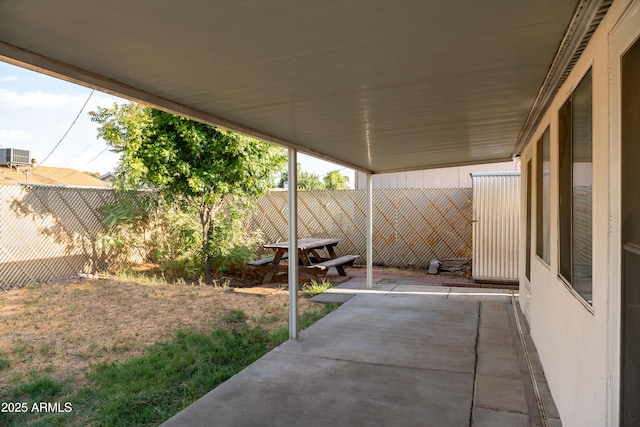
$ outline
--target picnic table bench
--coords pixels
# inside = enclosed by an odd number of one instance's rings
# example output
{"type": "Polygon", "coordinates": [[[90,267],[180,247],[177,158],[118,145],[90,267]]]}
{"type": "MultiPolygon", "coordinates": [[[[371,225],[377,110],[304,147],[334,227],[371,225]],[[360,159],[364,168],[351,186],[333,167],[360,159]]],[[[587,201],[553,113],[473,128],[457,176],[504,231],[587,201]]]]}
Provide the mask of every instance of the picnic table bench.
{"type": "MultiPolygon", "coordinates": [[[[248,265],[253,266],[262,266],[268,264],[273,263],[274,257],[272,256],[253,261],[247,262],[248,265]]],[[[282,255],[281,260],[289,259],[288,258],[288,253],[286,253],[282,255]]]]}
{"type": "MultiPolygon", "coordinates": [[[[344,267],[353,264],[360,255],[347,255],[338,257],[334,249],[340,241],[340,239],[306,238],[298,240],[298,253],[299,273],[302,278],[313,276],[325,275],[331,267],[335,267],[339,275],[346,276],[344,267]],[[327,255],[323,255],[321,251],[326,251],[327,255]]],[[[263,245],[264,248],[275,250],[274,256],[246,263],[251,267],[257,270],[267,272],[262,283],[265,284],[272,282],[275,276],[286,276],[288,273],[288,265],[280,263],[283,260],[287,260],[289,257],[288,251],[289,247],[289,241],[280,242],[263,245]]]]}

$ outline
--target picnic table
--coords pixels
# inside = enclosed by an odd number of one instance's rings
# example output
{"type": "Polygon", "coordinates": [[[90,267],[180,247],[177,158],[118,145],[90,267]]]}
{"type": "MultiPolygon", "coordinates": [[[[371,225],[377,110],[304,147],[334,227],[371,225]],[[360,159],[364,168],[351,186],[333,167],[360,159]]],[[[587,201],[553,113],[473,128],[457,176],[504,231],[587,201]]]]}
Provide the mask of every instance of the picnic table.
{"type": "MultiPolygon", "coordinates": [[[[347,255],[338,257],[335,251],[335,247],[340,243],[341,239],[331,238],[304,238],[298,240],[298,264],[300,265],[299,272],[300,276],[316,276],[326,274],[330,267],[335,267],[339,275],[346,276],[344,265],[352,265],[359,255],[347,255]]],[[[289,241],[282,242],[273,243],[262,245],[266,249],[270,249],[275,251],[273,257],[264,258],[256,261],[249,262],[248,265],[260,271],[266,271],[263,284],[269,283],[278,275],[287,275],[289,267],[285,264],[281,264],[281,261],[289,259],[288,248],[289,250],[289,241]]]]}

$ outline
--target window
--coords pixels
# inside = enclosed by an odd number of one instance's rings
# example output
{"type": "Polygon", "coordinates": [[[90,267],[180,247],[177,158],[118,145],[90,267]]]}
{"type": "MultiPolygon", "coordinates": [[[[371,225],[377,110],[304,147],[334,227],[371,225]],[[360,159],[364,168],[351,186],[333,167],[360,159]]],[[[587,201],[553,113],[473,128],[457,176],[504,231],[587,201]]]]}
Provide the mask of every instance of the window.
{"type": "Polygon", "coordinates": [[[560,275],[586,302],[592,303],[592,85],[591,70],[584,77],[559,112],[559,195],[560,275]]]}
{"type": "Polygon", "coordinates": [[[536,166],[536,246],[536,254],[549,265],[550,263],[550,134],[548,126],[542,137],[537,143],[536,166]]]}

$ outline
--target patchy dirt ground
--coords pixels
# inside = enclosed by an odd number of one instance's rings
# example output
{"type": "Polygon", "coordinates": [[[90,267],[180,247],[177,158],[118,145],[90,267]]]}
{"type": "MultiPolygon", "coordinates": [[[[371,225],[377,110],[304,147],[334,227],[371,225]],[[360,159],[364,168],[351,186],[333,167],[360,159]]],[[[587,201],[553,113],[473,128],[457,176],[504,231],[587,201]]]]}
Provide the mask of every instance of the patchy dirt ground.
{"type": "MultiPolygon", "coordinates": [[[[63,283],[32,285],[22,289],[0,293],[0,361],[8,360],[10,364],[0,371],[0,395],[28,373],[37,370],[58,379],[71,380],[81,385],[84,371],[93,363],[122,360],[141,354],[147,346],[159,340],[170,339],[178,328],[204,331],[227,324],[222,318],[240,309],[245,313],[249,324],[261,324],[269,328],[287,325],[288,289],[272,287],[216,287],[168,284],[150,281],[144,283],[107,278],[97,278],[63,283]]],[[[300,311],[316,309],[318,305],[301,297],[300,311]]]]}

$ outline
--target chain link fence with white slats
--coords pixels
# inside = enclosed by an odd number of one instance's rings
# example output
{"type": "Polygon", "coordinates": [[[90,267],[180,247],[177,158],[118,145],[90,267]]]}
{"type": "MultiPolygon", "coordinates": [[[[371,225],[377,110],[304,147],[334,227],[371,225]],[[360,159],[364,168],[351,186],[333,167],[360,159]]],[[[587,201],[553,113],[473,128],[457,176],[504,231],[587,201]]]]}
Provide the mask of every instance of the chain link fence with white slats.
{"type": "MultiPolygon", "coordinates": [[[[37,186],[7,185],[0,187],[0,288],[5,289],[23,286],[29,283],[72,277],[79,274],[103,270],[108,267],[109,259],[101,250],[97,239],[108,230],[102,225],[104,206],[116,202],[114,191],[109,189],[37,186]]],[[[375,264],[399,267],[427,267],[431,259],[470,257],[472,242],[472,220],[471,189],[412,189],[374,190],[373,259],[375,264]]],[[[337,248],[338,254],[361,254],[360,263],[364,262],[366,250],[366,225],[365,220],[366,192],[361,190],[311,191],[299,192],[299,237],[333,237],[343,239],[337,248]]],[[[272,192],[259,200],[257,210],[248,223],[252,230],[262,230],[266,242],[288,240],[288,212],[286,192],[272,192]]],[[[145,254],[127,255],[142,260],[145,254]]]]}
{"type": "MultiPolygon", "coordinates": [[[[428,267],[431,258],[470,258],[472,246],[472,194],[470,188],[452,188],[448,189],[395,189],[373,190],[373,264],[398,267],[428,267]]],[[[357,254],[361,256],[359,262],[364,263],[366,251],[366,225],[365,220],[366,192],[361,190],[342,191],[302,191],[298,193],[298,237],[329,237],[343,239],[337,247],[338,255],[357,254]]],[[[273,192],[262,198],[259,202],[257,211],[250,223],[251,230],[262,230],[268,242],[288,240],[288,212],[286,192],[273,192]]]]}
{"type": "MultiPolygon", "coordinates": [[[[104,205],[116,203],[114,190],[101,188],[25,185],[0,185],[0,289],[8,289],[22,286],[31,283],[72,277],[82,273],[89,273],[106,269],[111,260],[99,245],[98,238],[107,231],[102,224],[104,216],[103,211],[104,205]]],[[[130,258],[141,260],[141,256],[128,254],[130,258]]]]}

